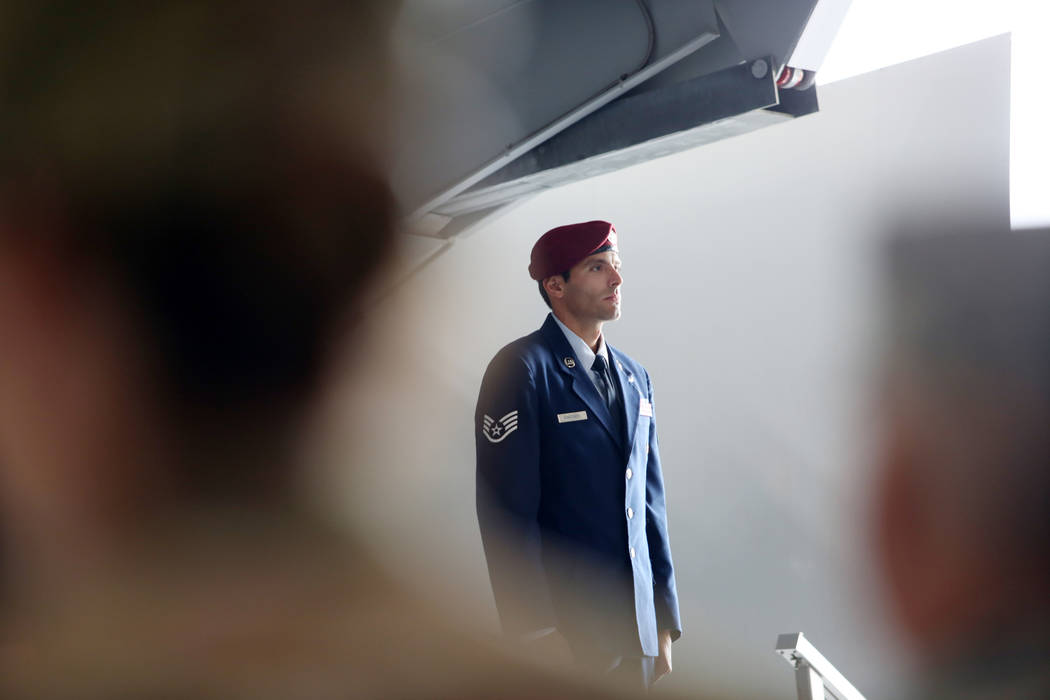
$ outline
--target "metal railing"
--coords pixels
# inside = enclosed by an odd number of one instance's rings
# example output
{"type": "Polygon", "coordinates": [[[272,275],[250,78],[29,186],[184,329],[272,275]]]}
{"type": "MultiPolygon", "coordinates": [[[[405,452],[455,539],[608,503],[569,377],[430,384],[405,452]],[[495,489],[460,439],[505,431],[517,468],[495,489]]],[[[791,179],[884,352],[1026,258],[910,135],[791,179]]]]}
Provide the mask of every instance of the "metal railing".
{"type": "Polygon", "coordinates": [[[776,645],[776,653],[780,655],[794,668],[799,700],[826,700],[829,696],[834,700],[866,700],[863,695],[800,633],[779,634],[776,645]]]}

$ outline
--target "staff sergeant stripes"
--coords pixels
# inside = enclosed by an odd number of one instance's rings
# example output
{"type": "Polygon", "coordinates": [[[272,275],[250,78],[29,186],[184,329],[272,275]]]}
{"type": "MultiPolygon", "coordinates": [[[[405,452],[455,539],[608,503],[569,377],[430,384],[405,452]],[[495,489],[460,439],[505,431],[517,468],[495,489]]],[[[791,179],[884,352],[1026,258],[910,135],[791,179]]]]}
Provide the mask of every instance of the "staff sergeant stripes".
{"type": "Polygon", "coordinates": [[[492,443],[499,443],[517,429],[518,421],[518,411],[515,410],[508,413],[497,421],[486,414],[483,417],[483,433],[488,440],[492,443]]]}

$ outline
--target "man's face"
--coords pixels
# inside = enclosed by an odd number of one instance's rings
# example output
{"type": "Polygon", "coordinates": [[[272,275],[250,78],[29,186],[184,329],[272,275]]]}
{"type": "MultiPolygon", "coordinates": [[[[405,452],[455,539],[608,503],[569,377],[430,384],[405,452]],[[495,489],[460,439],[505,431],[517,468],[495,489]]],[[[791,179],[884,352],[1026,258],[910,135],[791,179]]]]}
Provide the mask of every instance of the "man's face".
{"type": "Polygon", "coordinates": [[[562,299],[569,313],[583,321],[610,321],[620,318],[621,302],[620,287],[623,280],[620,273],[621,261],[616,251],[609,250],[589,256],[571,269],[569,281],[561,280],[564,291],[562,299]]]}

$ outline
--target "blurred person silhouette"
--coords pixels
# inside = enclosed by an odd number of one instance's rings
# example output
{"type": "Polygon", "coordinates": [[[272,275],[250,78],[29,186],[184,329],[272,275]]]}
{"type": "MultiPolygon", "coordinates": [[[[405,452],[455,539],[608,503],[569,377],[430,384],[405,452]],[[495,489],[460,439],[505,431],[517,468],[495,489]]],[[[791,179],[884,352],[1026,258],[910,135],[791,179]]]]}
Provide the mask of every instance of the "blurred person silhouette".
{"type": "Polygon", "coordinates": [[[370,286],[392,250],[396,212],[382,168],[388,33],[395,2],[90,2],[18,0],[0,7],[0,352],[0,493],[10,584],[0,655],[0,695],[6,698],[222,697],[605,697],[609,693],[523,666],[450,624],[387,577],[365,548],[313,512],[305,495],[302,441],[336,349],[352,348],[370,286]]]}
{"type": "Polygon", "coordinates": [[[899,237],[890,248],[891,291],[887,389],[883,406],[885,425],[875,503],[877,545],[891,604],[925,671],[917,697],[962,699],[1050,697],[1050,452],[1050,236],[1049,232],[969,233],[964,232],[899,237]]]}

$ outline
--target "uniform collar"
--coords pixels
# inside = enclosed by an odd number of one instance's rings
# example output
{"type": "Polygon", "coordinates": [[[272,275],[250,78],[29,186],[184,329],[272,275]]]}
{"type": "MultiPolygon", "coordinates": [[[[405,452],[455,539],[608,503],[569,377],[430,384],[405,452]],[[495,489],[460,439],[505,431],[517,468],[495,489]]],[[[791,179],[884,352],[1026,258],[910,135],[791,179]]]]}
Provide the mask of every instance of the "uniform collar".
{"type": "Polygon", "coordinates": [[[551,316],[564,334],[578,360],[588,369],[592,368],[596,355],[600,355],[605,359],[607,366],[609,362],[608,350],[604,338],[604,333],[599,338],[597,354],[591,350],[587,343],[574,332],[570,329],[555,315],[551,312],[551,316]]]}

